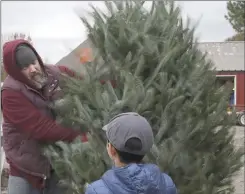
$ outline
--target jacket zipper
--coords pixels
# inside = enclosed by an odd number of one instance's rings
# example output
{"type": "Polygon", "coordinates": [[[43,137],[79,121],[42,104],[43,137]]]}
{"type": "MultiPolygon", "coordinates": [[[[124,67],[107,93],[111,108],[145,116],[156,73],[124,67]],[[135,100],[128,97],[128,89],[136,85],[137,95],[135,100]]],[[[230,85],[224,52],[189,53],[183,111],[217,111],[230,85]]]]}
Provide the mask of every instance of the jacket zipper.
{"type": "Polygon", "coordinates": [[[46,187],[46,183],[47,177],[46,175],[43,175],[43,180],[42,187],[45,188],[46,187]]]}

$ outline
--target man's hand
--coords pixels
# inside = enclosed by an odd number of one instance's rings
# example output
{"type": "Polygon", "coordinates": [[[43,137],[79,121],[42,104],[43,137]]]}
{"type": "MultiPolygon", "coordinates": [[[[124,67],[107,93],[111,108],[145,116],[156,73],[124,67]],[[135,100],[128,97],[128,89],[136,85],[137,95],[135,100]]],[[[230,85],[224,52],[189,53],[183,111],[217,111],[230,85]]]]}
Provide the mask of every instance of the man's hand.
{"type": "Polygon", "coordinates": [[[83,142],[87,142],[88,140],[87,135],[88,134],[84,133],[80,135],[81,141],[83,142]]]}

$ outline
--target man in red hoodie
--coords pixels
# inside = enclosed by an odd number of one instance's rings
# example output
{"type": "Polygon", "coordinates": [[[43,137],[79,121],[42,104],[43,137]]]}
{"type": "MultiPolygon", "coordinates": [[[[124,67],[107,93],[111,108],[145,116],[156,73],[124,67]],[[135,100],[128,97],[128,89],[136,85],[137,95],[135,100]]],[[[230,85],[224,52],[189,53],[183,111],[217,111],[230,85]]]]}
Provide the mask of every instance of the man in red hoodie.
{"type": "Polygon", "coordinates": [[[5,44],[3,48],[3,57],[4,67],[8,75],[3,84],[1,91],[2,96],[1,101],[3,117],[3,122],[2,126],[3,132],[3,145],[7,160],[10,166],[10,173],[8,187],[8,194],[39,194],[43,193],[62,194],[65,190],[57,186],[58,180],[47,158],[43,155],[41,145],[43,143],[50,143],[58,141],[72,142],[80,134],[71,129],[65,128],[56,123],[54,114],[49,107],[50,103],[57,99],[62,97],[62,92],[59,85],[60,73],[64,72],[71,76],[75,75],[71,71],[64,67],[50,66],[44,65],[41,58],[33,47],[27,41],[21,40],[14,40],[5,44]]]}

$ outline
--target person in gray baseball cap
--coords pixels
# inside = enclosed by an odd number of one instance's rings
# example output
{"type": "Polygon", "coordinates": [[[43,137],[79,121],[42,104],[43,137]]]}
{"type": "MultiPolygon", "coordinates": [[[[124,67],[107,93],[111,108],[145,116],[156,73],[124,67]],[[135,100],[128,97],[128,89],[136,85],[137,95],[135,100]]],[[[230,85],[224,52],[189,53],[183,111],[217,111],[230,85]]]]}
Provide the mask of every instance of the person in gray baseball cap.
{"type": "Polygon", "coordinates": [[[107,151],[114,164],[114,167],[106,172],[105,173],[100,180],[94,182],[87,187],[86,194],[152,194],[177,194],[177,190],[173,181],[168,175],[164,173],[154,164],[146,164],[142,162],[143,158],[152,148],[154,141],[153,131],[148,121],[143,117],[137,113],[133,112],[126,112],[118,115],[111,119],[108,124],[103,127],[107,138],[107,151]]]}

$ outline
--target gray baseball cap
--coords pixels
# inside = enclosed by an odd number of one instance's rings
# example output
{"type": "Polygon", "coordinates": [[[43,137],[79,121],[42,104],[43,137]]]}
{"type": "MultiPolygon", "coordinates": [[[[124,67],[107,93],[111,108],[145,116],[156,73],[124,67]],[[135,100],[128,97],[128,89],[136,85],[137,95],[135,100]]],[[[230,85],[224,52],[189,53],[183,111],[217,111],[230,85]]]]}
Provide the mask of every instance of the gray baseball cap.
{"type": "Polygon", "coordinates": [[[128,113],[123,113],[116,116],[112,119],[111,119],[109,123],[102,128],[102,129],[106,131],[106,135],[108,140],[117,150],[137,155],[144,155],[148,152],[149,152],[152,147],[154,139],[152,129],[148,121],[137,113],[133,112],[126,112],[128,113]],[[136,138],[140,140],[142,145],[142,146],[141,150],[130,150],[125,146],[127,141],[132,138],[136,138]]]}

